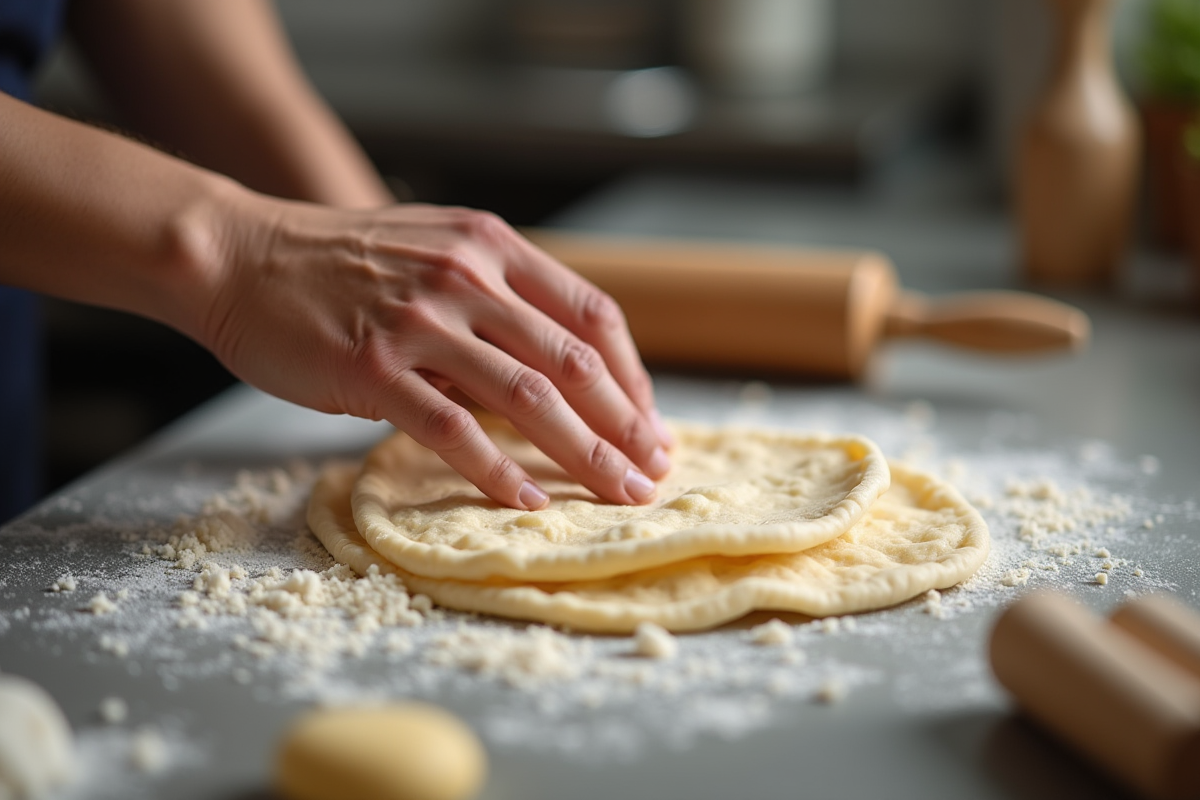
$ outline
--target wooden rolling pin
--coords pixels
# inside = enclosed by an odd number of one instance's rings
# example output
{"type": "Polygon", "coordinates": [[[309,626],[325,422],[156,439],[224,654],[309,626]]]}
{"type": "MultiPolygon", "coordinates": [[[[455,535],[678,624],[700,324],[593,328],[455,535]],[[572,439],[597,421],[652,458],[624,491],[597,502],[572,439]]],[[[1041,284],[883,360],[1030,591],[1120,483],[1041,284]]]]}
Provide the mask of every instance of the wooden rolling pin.
{"type": "Polygon", "coordinates": [[[524,231],[539,246],[613,296],[625,311],[633,337],[646,360],[666,364],[760,369],[837,378],[858,377],[881,340],[921,336],[956,345],[996,353],[1025,353],[1083,347],[1091,331],[1087,316],[1073,307],[1031,294],[998,291],[955,295],[934,300],[899,289],[895,269],[884,255],[863,251],[828,251],[687,240],[615,238],[540,229],[524,231]]]}
{"type": "Polygon", "coordinates": [[[1200,676],[1190,671],[1189,661],[1176,661],[1177,653],[1191,653],[1200,634],[1200,615],[1178,604],[1143,598],[1131,601],[1110,623],[1065,596],[1046,592],[1028,595],[1011,604],[996,624],[990,641],[990,658],[995,675],[1029,715],[1139,794],[1164,800],[1195,800],[1200,797],[1200,676]]]}

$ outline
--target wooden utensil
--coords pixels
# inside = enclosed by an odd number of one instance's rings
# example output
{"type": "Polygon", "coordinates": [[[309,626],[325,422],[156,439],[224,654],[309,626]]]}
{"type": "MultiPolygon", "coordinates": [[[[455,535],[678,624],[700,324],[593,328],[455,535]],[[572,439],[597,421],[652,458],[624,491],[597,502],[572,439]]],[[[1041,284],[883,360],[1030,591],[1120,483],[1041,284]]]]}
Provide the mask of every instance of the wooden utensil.
{"type": "Polygon", "coordinates": [[[1131,105],[1124,95],[1113,69],[1108,20],[1111,0],[1052,0],[1057,26],[1054,65],[1043,94],[1027,120],[1020,146],[1016,187],[1017,208],[1021,239],[1023,268],[1028,279],[1041,284],[1068,285],[1113,282],[1125,252],[1137,190],[1140,153],[1140,131],[1131,105]]]}
{"type": "Polygon", "coordinates": [[[1200,797],[1200,677],[1194,672],[1200,635],[1200,614],[1166,598],[1137,598],[1127,603],[1109,623],[1066,596],[1038,591],[1013,602],[996,623],[990,641],[990,661],[995,675],[1028,714],[1102,768],[1144,796],[1166,800],[1193,800],[1200,797]]]}
{"type": "Polygon", "coordinates": [[[883,254],[866,251],[829,251],[688,240],[617,238],[547,230],[524,231],[539,246],[613,296],[623,308],[637,346],[648,361],[670,364],[758,369],[837,378],[859,377],[872,353],[883,340],[922,337],[991,353],[1025,353],[1080,348],[1086,343],[1091,328],[1086,316],[1076,308],[1031,294],[999,291],[961,294],[935,299],[899,289],[895,268],[883,254]]]}

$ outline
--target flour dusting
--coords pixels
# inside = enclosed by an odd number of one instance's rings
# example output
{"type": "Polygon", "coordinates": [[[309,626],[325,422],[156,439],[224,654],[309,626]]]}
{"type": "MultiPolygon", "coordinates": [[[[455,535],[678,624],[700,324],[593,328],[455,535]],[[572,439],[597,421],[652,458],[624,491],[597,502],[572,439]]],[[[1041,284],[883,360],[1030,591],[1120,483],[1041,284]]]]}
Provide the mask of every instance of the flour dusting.
{"type": "MultiPolygon", "coordinates": [[[[37,585],[44,593],[32,606],[0,602],[0,647],[15,628],[31,632],[47,647],[76,646],[90,663],[160,683],[169,693],[194,683],[220,681],[252,688],[255,703],[346,703],[412,697],[473,707],[469,720],[495,748],[559,752],[569,758],[605,762],[637,759],[647,746],[688,748],[701,738],[735,739],[782,725],[792,713],[839,714],[865,690],[916,715],[992,701],[999,695],[984,661],[983,638],[998,609],[1023,592],[1043,587],[1113,598],[1173,588],[1159,566],[1171,557],[1171,533],[1200,518],[1194,499],[1171,505],[1147,502],[1142,491],[1161,469],[1152,454],[1118,454],[1104,442],[1038,444],[1032,420],[996,413],[973,439],[942,430],[938,408],[922,400],[902,406],[789,399],[762,383],[731,387],[725,404],[690,398],[686,384],[661,392],[663,406],[685,420],[868,435],[889,455],[949,480],[979,509],[991,529],[993,553],[976,575],[958,587],[928,593],[895,608],[847,617],[811,621],[795,615],[759,614],[709,632],[676,636],[647,626],[632,637],[593,636],[439,609],[391,575],[356,576],[329,556],[303,525],[304,503],[321,463],[299,460],[229,474],[188,463],[167,487],[108,493],[92,518],[49,524],[84,507],[69,495],[5,531],[10,555],[0,585],[37,585]],[[951,642],[962,655],[949,664],[929,654],[951,642]]],[[[129,793],[146,773],[166,774],[207,759],[200,731],[126,726],[126,701],[96,696],[103,720],[80,733],[83,771],[129,793]]]]}

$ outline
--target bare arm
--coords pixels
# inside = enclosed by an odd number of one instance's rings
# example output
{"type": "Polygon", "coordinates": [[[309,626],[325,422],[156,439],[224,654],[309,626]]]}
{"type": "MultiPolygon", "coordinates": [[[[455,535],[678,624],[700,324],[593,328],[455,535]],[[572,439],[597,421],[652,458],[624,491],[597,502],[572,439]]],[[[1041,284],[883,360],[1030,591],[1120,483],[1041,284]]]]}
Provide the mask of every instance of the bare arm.
{"type": "Polygon", "coordinates": [[[310,86],[295,59],[270,2],[261,0],[89,0],[73,4],[69,21],[72,34],[121,113],[135,129],[201,165],[230,176],[252,188],[271,195],[350,208],[380,207],[394,200],[348,131],[310,86]]]}
{"type": "Polygon", "coordinates": [[[129,311],[168,323],[203,344],[244,380],[280,397],[323,411],[387,420],[433,450],[495,501],[517,508],[539,508],[546,500],[531,477],[496,448],[469,414],[440,391],[451,385],[514,423],[528,438],[596,494],[617,503],[647,502],[654,494],[653,482],[669,468],[650,386],[619,310],[611,299],[539,250],[494,216],[470,210],[413,205],[374,210],[342,210],[266,197],[223,177],[117,136],[57,117],[0,94],[0,282],[129,311]]]}

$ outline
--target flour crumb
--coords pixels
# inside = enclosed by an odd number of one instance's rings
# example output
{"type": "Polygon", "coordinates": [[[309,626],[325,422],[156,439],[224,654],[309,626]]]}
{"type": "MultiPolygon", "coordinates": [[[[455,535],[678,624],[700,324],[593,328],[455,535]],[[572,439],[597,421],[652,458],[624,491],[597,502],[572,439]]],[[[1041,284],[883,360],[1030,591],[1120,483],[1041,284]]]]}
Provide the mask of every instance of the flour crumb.
{"type": "Polygon", "coordinates": [[[791,627],[779,619],[773,619],[765,623],[749,629],[750,639],[754,644],[766,646],[783,646],[790,645],[794,639],[794,634],[791,627]]]}
{"type": "Polygon", "coordinates": [[[1098,558],[1104,558],[1106,559],[1111,557],[1111,553],[1107,548],[1101,547],[1095,551],[1094,556],[1098,558]]]}
{"type": "Polygon", "coordinates": [[[569,681],[577,678],[590,650],[588,639],[578,640],[560,634],[548,627],[531,625],[523,631],[500,628],[475,628],[463,626],[456,631],[435,637],[426,651],[426,662],[440,666],[456,667],[487,676],[498,677],[513,687],[530,688],[545,680],[569,681]]]}
{"type": "Polygon", "coordinates": [[[1102,586],[1106,585],[1109,577],[1107,573],[1103,572],[1098,572],[1094,577],[1094,582],[1099,585],[1102,586]]]}
{"type": "Polygon", "coordinates": [[[829,705],[840,703],[845,698],[847,691],[845,684],[840,680],[836,678],[831,678],[824,681],[817,689],[814,695],[814,700],[819,703],[829,705]]]}
{"type": "Polygon", "coordinates": [[[1155,524],[1153,520],[1148,518],[1142,521],[1142,527],[1147,530],[1155,528],[1155,524]]]}
{"type": "Polygon", "coordinates": [[[127,720],[129,711],[126,701],[119,697],[111,696],[102,700],[98,708],[98,712],[102,721],[109,725],[119,725],[123,723],[127,720]]]}
{"type": "Polygon", "coordinates": [[[69,573],[58,578],[50,587],[50,591],[57,593],[67,593],[75,591],[77,587],[76,579],[69,573]]]}
{"type": "Polygon", "coordinates": [[[820,630],[827,635],[834,635],[838,633],[840,629],[840,625],[839,618],[835,617],[827,617],[819,622],[820,630]]]}
{"type": "Polygon", "coordinates": [[[99,592],[91,598],[86,609],[94,615],[98,616],[110,614],[117,610],[117,604],[112,601],[104,592],[99,592]]]}
{"type": "Polygon", "coordinates": [[[930,589],[924,596],[923,612],[937,619],[946,619],[946,609],[942,602],[942,595],[937,589],[930,589]]]}
{"type": "Polygon", "coordinates": [[[1021,568],[1010,570],[1005,573],[1000,580],[1001,585],[1008,587],[1026,586],[1032,574],[1031,570],[1025,566],[1021,568]]]}
{"type": "Polygon", "coordinates": [[[1132,575],[1135,577],[1140,578],[1144,576],[1143,570],[1139,567],[1135,567],[1132,571],[1132,575]]]}
{"type": "Polygon", "coordinates": [[[160,773],[167,765],[167,749],[166,744],[159,732],[153,728],[146,727],[138,730],[134,735],[130,745],[129,756],[129,762],[137,771],[146,774],[160,773]]]}
{"type": "Polygon", "coordinates": [[[129,653],[129,645],[125,640],[108,634],[102,634],[99,640],[99,645],[102,650],[122,659],[127,657],[129,653]]]}
{"type": "Polygon", "coordinates": [[[678,651],[678,642],[668,631],[653,622],[645,621],[639,623],[634,633],[635,647],[635,652],[639,655],[649,658],[662,660],[674,658],[678,651]]]}

